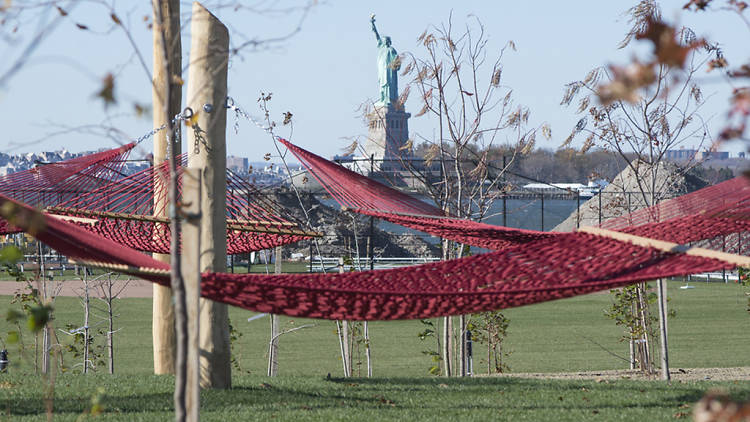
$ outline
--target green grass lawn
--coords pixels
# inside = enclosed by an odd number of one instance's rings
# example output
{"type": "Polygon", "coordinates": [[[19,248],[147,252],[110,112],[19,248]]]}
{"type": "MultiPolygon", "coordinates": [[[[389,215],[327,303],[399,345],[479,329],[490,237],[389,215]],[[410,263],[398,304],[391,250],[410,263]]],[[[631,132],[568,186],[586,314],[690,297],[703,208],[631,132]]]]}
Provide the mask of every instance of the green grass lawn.
{"type": "MultiPolygon", "coordinates": [[[[603,311],[611,301],[609,293],[590,295],[507,310],[506,315],[511,319],[508,337],[504,347],[511,352],[508,362],[512,372],[552,372],[626,368],[627,344],[619,341],[622,330],[604,316],[603,311]]],[[[695,284],[696,289],[680,290],[680,282],[669,282],[669,306],[676,310],[677,316],[669,320],[670,358],[673,367],[719,367],[750,366],[746,351],[750,343],[750,332],[746,328],[750,320],[743,288],[734,284],[695,284]]],[[[296,319],[281,317],[282,328],[289,328],[303,324],[316,324],[311,328],[284,335],[280,339],[280,375],[309,376],[339,375],[341,370],[335,325],[332,321],[296,319]]],[[[431,361],[421,351],[436,348],[434,340],[420,341],[416,335],[424,329],[420,321],[370,322],[374,375],[385,377],[400,376],[413,377],[426,376],[431,361]]],[[[115,359],[117,373],[146,374],[152,370],[151,320],[151,299],[120,299],[117,305],[115,359]]],[[[268,317],[246,322],[254,313],[237,308],[230,308],[231,323],[241,336],[234,344],[234,350],[244,374],[261,375],[266,372],[266,351],[269,338],[268,317]]],[[[82,325],[82,309],[77,298],[60,297],[55,302],[55,325],[60,329],[67,324],[82,325]]],[[[475,369],[479,372],[485,370],[483,345],[475,344],[475,369]]],[[[5,339],[7,332],[12,329],[3,318],[0,322],[0,338],[5,339]]],[[[0,297],[0,310],[18,306],[9,304],[10,297],[0,297]]],[[[13,363],[18,363],[16,346],[9,345],[13,363]]],[[[58,331],[61,342],[68,342],[70,337],[58,331]]],[[[99,312],[95,311],[91,326],[96,325],[99,312]]],[[[26,338],[25,343],[33,345],[33,339],[26,338]]],[[[94,307],[103,308],[94,299],[94,307]]],[[[105,341],[97,336],[95,343],[105,341]]],[[[65,356],[66,363],[73,358],[65,356]]]]}
{"type": "MultiPolygon", "coordinates": [[[[430,360],[422,351],[435,348],[434,340],[420,341],[416,335],[424,329],[419,321],[372,322],[370,326],[375,379],[336,380],[342,372],[334,323],[329,321],[281,318],[283,328],[315,323],[314,327],[281,336],[278,379],[265,378],[269,328],[268,317],[248,322],[254,313],[230,307],[231,322],[241,336],[232,344],[242,370],[234,369],[234,389],[227,392],[207,391],[203,393],[204,420],[235,419],[319,420],[388,419],[426,420],[435,418],[477,420],[579,420],[593,416],[605,420],[664,420],[686,410],[679,406],[696,401],[709,387],[722,385],[744,400],[750,395],[749,383],[674,383],[623,381],[608,383],[512,379],[447,379],[428,376],[430,360]],[[325,380],[329,372],[334,380],[325,380]]],[[[512,372],[541,372],[624,369],[628,363],[615,355],[627,357],[627,344],[618,341],[622,330],[602,314],[612,299],[606,292],[505,311],[511,322],[505,348],[511,352],[508,362],[512,372]]],[[[122,420],[169,420],[173,378],[152,376],[151,299],[125,299],[118,301],[116,325],[115,376],[106,375],[104,367],[90,377],[65,373],[56,382],[56,415],[73,420],[84,410],[99,386],[103,386],[106,416],[122,420]]],[[[680,290],[680,282],[669,282],[670,307],[678,313],[669,323],[670,355],[673,368],[750,366],[747,356],[750,339],[745,289],[734,284],[695,284],[696,289],[680,290]]],[[[31,350],[21,359],[17,345],[7,345],[13,365],[11,373],[0,375],[0,414],[27,415],[30,420],[40,419],[42,390],[38,376],[34,376],[31,350]]],[[[58,298],[55,304],[55,325],[62,328],[66,323],[82,326],[82,311],[77,298],[58,298]]],[[[480,373],[484,367],[482,345],[475,344],[475,370],[480,373]]],[[[12,326],[0,319],[0,334],[3,341],[12,326]]],[[[10,297],[0,297],[0,310],[18,306],[9,304],[10,297]]],[[[67,367],[77,362],[68,354],[63,355],[67,367]]],[[[27,333],[23,344],[33,348],[33,339],[27,333]]],[[[62,343],[70,342],[69,337],[57,331],[62,343]]]]}
{"type": "MultiPolygon", "coordinates": [[[[539,380],[504,378],[447,379],[435,377],[351,379],[312,377],[281,377],[270,379],[265,377],[244,375],[234,377],[234,387],[227,391],[203,391],[201,395],[201,419],[207,421],[257,420],[308,421],[390,420],[407,421],[455,420],[468,421],[506,420],[519,421],[565,421],[598,420],[623,421],[688,420],[691,405],[701,398],[706,389],[721,388],[727,391],[736,399],[747,399],[750,394],[750,384],[734,382],[666,383],[622,380],[614,382],[539,380]]],[[[132,421],[172,420],[172,377],[148,375],[66,375],[57,378],[54,393],[55,420],[75,421],[91,407],[92,399],[97,399],[102,407],[101,417],[107,420],[132,421]]],[[[0,420],[28,421],[44,419],[44,388],[39,378],[9,375],[0,382],[0,420]]]]}

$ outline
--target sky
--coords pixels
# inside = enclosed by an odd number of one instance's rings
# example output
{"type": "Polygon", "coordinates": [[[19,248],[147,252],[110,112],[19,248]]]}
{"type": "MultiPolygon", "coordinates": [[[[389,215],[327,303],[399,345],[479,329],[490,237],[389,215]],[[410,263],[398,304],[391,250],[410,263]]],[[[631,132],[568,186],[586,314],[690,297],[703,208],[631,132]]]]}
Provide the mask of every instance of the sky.
{"type": "MultiPolygon", "coordinates": [[[[207,1],[205,5],[229,26],[232,47],[250,39],[281,39],[256,50],[244,49],[230,61],[229,94],[249,114],[261,116],[256,102],[261,92],[274,93],[270,105],[273,119],[281,120],[283,111],[294,114],[294,133],[284,128],[277,133],[314,152],[330,158],[352,142],[347,138],[367,133],[357,110],[362,103],[377,99],[376,43],[368,18],[375,12],[379,33],[390,36],[399,53],[423,54],[416,38],[426,29],[452,18],[455,25],[463,25],[472,14],[485,24],[490,57],[512,39],[518,50],[504,55],[503,84],[514,91],[514,101],[531,109],[531,125],[550,124],[553,138],[536,146],[553,149],[559,146],[579,119],[573,108],[559,106],[566,84],[583,78],[592,67],[627,63],[632,56],[646,57],[647,45],[634,45],[623,50],[616,48],[629,28],[624,12],[637,2],[592,0],[567,2],[539,2],[462,0],[400,1],[321,1],[305,14],[297,7],[305,1],[273,1],[241,2],[255,9],[230,7],[233,1],[207,1]]],[[[151,129],[151,113],[137,117],[132,104],[151,104],[152,35],[143,17],[150,14],[149,2],[112,2],[114,9],[129,30],[132,42],[123,30],[113,27],[108,8],[92,2],[60,2],[69,14],[60,18],[56,10],[29,10],[20,22],[7,21],[0,31],[0,75],[5,73],[39,29],[56,22],[22,68],[0,87],[0,151],[8,153],[34,152],[64,149],[74,152],[113,147],[143,135],[151,129]],[[117,104],[105,108],[95,95],[108,72],[115,74],[117,104]],[[102,133],[101,124],[117,129],[102,133]],[[80,30],[75,23],[86,25],[89,30],[80,30]]],[[[741,41],[748,39],[745,26],[729,12],[682,12],[685,0],[660,2],[666,20],[691,26],[700,37],[721,42],[727,56],[737,64],[748,59],[741,41]]],[[[235,133],[233,115],[228,120],[227,152],[259,162],[265,153],[274,151],[271,139],[261,130],[243,120],[235,133]]],[[[702,113],[714,134],[720,130],[728,104],[728,84],[713,75],[699,75],[709,100],[702,113]]],[[[183,64],[188,63],[190,2],[183,2],[183,64]]],[[[431,135],[434,124],[426,117],[412,118],[409,132],[431,135]]],[[[421,108],[413,94],[405,109],[415,114],[421,108]]],[[[135,155],[150,153],[151,142],[142,142],[135,155]]],[[[727,144],[720,148],[737,153],[746,146],[727,144]]]]}

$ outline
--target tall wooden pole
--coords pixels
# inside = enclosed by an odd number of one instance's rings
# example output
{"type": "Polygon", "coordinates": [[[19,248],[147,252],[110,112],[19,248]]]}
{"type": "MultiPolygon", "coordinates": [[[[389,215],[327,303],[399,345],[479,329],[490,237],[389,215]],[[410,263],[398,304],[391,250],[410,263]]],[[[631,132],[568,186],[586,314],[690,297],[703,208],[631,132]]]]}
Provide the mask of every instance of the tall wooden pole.
{"type": "MultiPolygon", "coordinates": [[[[180,0],[157,0],[157,6],[160,10],[162,26],[154,25],[153,34],[153,88],[152,92],[153,110],[153,127],[160,127],[167,122],[168,116],[175,116],[181,109],[182,89],[180,85],[181,66],[180,0]],[[162,50],[165,43],[167,47],[166,61],[162,50]]],[[[175,341],[174,310],[171,287],[153,284],[153,318],[152,327],[154,362],[154,373],[159,374],[174,374],[175,356],[175,341]]],[[[181,153],[181,141],[178,137],[170,144],[165,130],[154,135],[154,145],[153,152],[154,166],[158,166],[168,159],[168,151],[178,157],[181,153]]],[[[167,187],[169,181],[161,175],[155,175],[155,190],[163,194],[154,196],[154,206],[158,217],[167,217],[168,203],[167,187]]],[[[154,259],[164,262],[169,262],[169,254],[153,254],[154,259]]],[[[157,23],[161,21],[154,16],[153,22],[157,23]]],[[[156,236],[162,236],[160,231],[156,236]]]]}
{"type": "MultiPolygon", "coordinates": [[[[201,188],[201,248],[200,271],[226,272],[226,144],[225,146],[227,80],[229,37],[227,28],[200,3],[194,1],[192,11],[190,61],[187,94],[187,104],[197,115],[195,126],[188,130],[188,162],[190,166],[202,169],[201,188]]],[[[227,305],[201,299],[200,310],[200,352],[201,386],[205,388],[229,388],[231,384],[230,349],[227,305]]]]}

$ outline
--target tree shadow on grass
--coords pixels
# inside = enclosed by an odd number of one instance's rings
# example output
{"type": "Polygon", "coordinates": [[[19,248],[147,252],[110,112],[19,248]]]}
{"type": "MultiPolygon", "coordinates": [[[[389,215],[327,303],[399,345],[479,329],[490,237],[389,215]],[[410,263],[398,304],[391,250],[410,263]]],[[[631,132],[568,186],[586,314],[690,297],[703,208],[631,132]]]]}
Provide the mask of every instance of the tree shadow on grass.
{"type": "MultiPolygon", "coordinates": [[[[102,402],[105,413],[113,412],[118,413],[169,411],[173,411],[173,393],[155,393],[124,396],[103,395],[102,402]]],[[[0,408],[12,415],[20,416],[25,415],[44,415],[46,411],[44,397],[40,395],[35,397],[28,397],[18,400],[8,399],[0,400],[0,408]]],[[[56,398],[54,402],[53,413],[57,415],[68,414],[81,414],[88,411],[91,406],[91,396],[82,395],[78,397],[69,396],[62,398],[56,398]]]]}

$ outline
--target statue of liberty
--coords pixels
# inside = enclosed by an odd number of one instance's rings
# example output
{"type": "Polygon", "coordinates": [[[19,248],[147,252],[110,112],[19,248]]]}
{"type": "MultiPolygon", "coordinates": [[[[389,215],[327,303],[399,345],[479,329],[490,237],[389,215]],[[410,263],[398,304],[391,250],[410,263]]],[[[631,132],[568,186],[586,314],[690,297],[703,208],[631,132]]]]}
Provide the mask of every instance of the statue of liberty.
{"type": "Polygon", "coordinates": [[[375,16],[374,13],[371,17],[372,30],[375,34],[378,44],[378,75],[380,90],[379,104],[389,106],[397,102],[398,96],[397,72],[400,68],[400,60],[396,51],[391,45],[391,38],[388,36],[380,37],[375,25],[375,16]]]}

